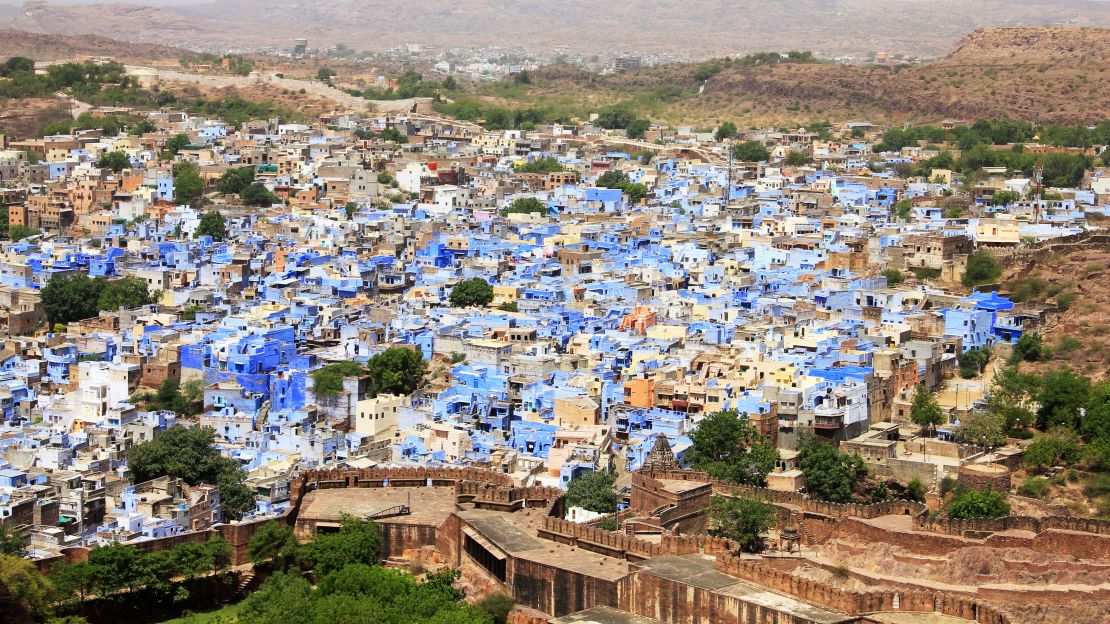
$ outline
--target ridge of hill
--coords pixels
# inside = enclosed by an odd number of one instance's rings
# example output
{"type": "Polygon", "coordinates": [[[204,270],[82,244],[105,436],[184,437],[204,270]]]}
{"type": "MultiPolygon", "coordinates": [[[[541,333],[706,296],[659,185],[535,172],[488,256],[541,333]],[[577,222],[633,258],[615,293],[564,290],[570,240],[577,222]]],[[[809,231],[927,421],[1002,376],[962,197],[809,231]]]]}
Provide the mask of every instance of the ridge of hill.
{"type": "Polygon", "coordinates": [[[937,61],[918,65],[864,66],[792,62],[751,64],[738,59],[713,61],[722,67],[700,90],[693,74],[701,64],[676,63],[603,76],[566,66],[552,66],[533,73],[531,86],[511,88],[488,88],[484,94],[505,105],[538,105],[576,101],[600,105],[627,101],[641,113],[660,120],[710,125],[725,120],[753,123],[780,123],[867,118],[877,123],[944,117],[971,119],[1004,116],[1042,122],[1098,122],[1110,118],[1110,29],[1004,28],[978,30],[962,38],[948,55],[937,61]]]}
{"type": "Polygon", "coordinates": [[[175,59],[187,54],[184,50],[163,45],[147,43],[128,43],[96,35],[67,35],[47,34],[0,28],[0,59],[18,55],[30,57],[38,61],[71,59],[77,55],[87,55],[91,56],[108,55],[121,60],[142,60],[175,59]]]}
{"type": "Polygon", "coordinates": [[[183,6],[143,6],[138,3],[56,4],[41,0],[29,0],[7,26],[31,31],[62,34],[125,33],[125,39],[225,51],[229,48],[290,47],[292,38],[308,37],[313,45],[329,46],[340,42],[359,49],[381,49],[412,42],[445,47],[513,47],[587,54],[614,50],[705,56],[791,48],[816,50],[827,55],[881,51],[926,56],[943,55],[960,35],[972,29],[994,26],[1110,26],[1110,3],[1092,0],[933,0],[793,0],[789,2],[767,2],[760,0],[685,0],[681,3],[644,0],[598,3],[593,0],[456,0],[448,4],[437,0],[337,0],[327,3],[308,3],[297,0],[228,0],[183,6]]]}

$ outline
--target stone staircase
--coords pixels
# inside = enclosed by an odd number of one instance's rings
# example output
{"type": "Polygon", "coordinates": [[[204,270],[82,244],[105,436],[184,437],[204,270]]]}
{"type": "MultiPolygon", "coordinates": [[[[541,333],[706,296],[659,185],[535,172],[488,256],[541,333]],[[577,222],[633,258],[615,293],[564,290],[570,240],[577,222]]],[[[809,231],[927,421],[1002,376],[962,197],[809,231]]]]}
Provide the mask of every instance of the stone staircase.
{"type": "Polygon", "coordinates": [[[236,592],[246,598],[249,589],[256,576],[253,569],[246,569],[239,577],[239,581],[236,588],[236,592]]]}

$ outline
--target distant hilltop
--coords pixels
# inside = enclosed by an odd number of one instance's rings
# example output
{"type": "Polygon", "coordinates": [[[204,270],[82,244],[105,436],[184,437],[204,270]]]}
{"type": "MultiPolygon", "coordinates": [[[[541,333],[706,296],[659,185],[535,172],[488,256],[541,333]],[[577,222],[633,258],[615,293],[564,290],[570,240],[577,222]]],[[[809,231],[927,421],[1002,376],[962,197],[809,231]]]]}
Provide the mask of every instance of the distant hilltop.
{"type": "Polygon", "coordinates": [[[21,10],[0,12],[0,26],[42,33],[106,35],[129,41],[156,43],[193,48],[291,47],[294,38],[305,37],[322,45],[344,44],[357,49],[380,49],[411,42],[454,47],[523,47],[536,51],[583,53],[608,52],[617,50],[713,56],[790,48],[815,50],[824,55],[882,52],[941,57],[969,29],[998,26],[1110,27],[1110,3],[1085,0],[980,0],[973,3],[956,0],[922,2],[877,0],[797,0],[787,3],[768,3],[755,0],[692,0],[664,2],[646,0],[600,3],[589,0],[457,0],[448,4],[435,0],[340,0],[328,3],[306,3],[299,0],[226,0],[216,3],[156,7],[122,3],[65,5],[36,1],[25,3],[21,10]]]}
{"type": "Polygon", "coordinates": [[[976,30],[959,40],[948,55],[943,60],[949,62],[969,63],[974,62],[1005,64],[1003,65],[1045,63],[1055,65],[1068,64],[1081,65],[1089,62],[1092,70],[1100,69],[1110,58],[1110,29],[1102,28],[1020,27],[1008,28],[988,28],[976,30]]]}

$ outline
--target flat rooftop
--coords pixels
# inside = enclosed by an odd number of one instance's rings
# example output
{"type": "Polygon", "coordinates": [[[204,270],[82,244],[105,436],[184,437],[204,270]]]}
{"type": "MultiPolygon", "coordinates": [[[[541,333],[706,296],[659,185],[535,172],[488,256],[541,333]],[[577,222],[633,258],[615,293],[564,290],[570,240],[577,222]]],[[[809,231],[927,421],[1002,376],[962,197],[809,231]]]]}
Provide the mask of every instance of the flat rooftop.
{"type": "Polygon", "coordinates": [[[440,527],[457,507],[454,487],[432,487],[398,488],[386,487],[381,488],[347,488],[319,489],[308,493],[303,497],[299,517],[318,521],[337,522],[345,515],[365,518],[398,505],[409,505],[412,511],[409,515],[389,517],[386,521],[395,524],[414,524],[440,527]]]}
{"type": "Polygon", "coordinates": [[[716,570],[716,561],[714,556],[699,554],[664,556],[651,559],[639,563],[641,573],[647,574],[709,590],[719,594],[735,597],[747,602],[768,607],[777,611],[820,624],[835,624],[854,621],[854,617],[817,606],[786,595],[774,592],[720,572],[716,570]]]}
{"type": "Polygon", "coordinates": [[[693,480],[665,479],[659,479],[659,481],[666,491],[680,494],[692,490],[697,489],[706,485],[706,483],[693,480]]]}
{"type": "Polygon", "coordinates": [[[481,510],[472,510],[457,512],[459,517],[493,545],[518,559],[537,563],[605,580],[616,581],[630,574],[629,565],[626,561],[538,537],[538,529],[545,514],[542,510],[535,509],[515,513],[481,510]]]}
{"type": "Polygon", "coordinates": [[[605,606],[598,606],[553,620],[553,624],[663,624],[662,621],[605,606]]]}

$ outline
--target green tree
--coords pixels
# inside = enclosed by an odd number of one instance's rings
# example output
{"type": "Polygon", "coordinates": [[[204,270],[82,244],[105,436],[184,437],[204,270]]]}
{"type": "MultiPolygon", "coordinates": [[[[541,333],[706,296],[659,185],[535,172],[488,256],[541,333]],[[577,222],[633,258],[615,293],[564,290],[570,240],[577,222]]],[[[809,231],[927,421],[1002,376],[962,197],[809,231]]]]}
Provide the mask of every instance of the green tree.
{"type": "Polygon", "coordinates": [[[991,351],[989,347],[970,349],[958,355],[958,364],[961,377],[965,379],[971,379],[980,375],[985,369],[989,361],[991,351]]]}
{"type": "Polygon", "coordinates": [[[523,164],[514,166],[515,171],[521,173],[544,173],[561,172],[565,170],[564,166],[554,157],[539,158],[523,164]]]}
{"type": "Polygon", "coordinates": [[[597,118],[594,122],[597,126],[607,129],[626,129],[630,123],[636,119],[634,112],[626,106],[622,105],[608,107],[600,111],[597,118]]]}
{"type": "Polygon", "coordinates": [[[50,278],[41,291],[41,297],[44,309],[49,325],[64,324],[96,316],[99,312],[98,301],[106,280],[102,278],[91,278],[84,274],[70,275],[56,274],[50,278]]]}
{"type": "Polygon", "coordinates": [[[500,591],[496,591],[484,597],[475,603],[475,607],[485,612],[491,616],[494,624],[506,624],[509,613],[513,610],[515,604],[512,598],[507,594],[500,591]]]}
{"type": "Polygon", "coordinates": [[[911,217],[912,205],[912,201],[908,199],[902,199],[894,204],[894,213],[897,219],[904,221],[908,221],[911,217]]]}
{"type": "Polygon", "coordinates": [[[217,241],[222,241],[226,239],[228,235],[225,218],[218,210],[212,210],[202,215],[201,219],[196,231],[196,236],[208,236],[217,241]]]}
{"type": "Polygon", "coordinates": [[[769,150],[761,143],[757,141],[746,141],[733,147],[733,157],[738,160],[746,162],[761,162],[769,160],[770,156],[769,150]]]}
{"type": "Polygon", "coordinates": [[[507,302],[503,303],[498,306],[498,310],[509,312],[519,312],[519,308],[517,303],[514,301],[512,302],[507,302]]]}
{"type": "Polygon", "coordinates": [[[896,286],[904,281],[904,274],[900,271],[896,269],[888,269],[883,271],[883,276],[886,277],[888,287],[892,287],[896,286]]]}
{"type": "Polygon", "coordinates": [[[945,422],[945,415],[936,398],[932,392],[922,385],[919,385],[915,392],[911,406],[911,421],[925,431],[931,431],[945,422]]]}
{"type": "Polygon", "coordinates": [[[373,396],[384,394],[407,396],[416,391],[422,384],[426,366],[420,350],[398,347],[394,347],[377,354],[369,359],[366,368],[370,381],[369,394],[373,396]]]}
{"type": "Polygon", "coordinates": [[[453,307],[486,306],[493,298],[493,288],[484,278],[476,277],[459,282],[451,289],[449,300],[453,307]]]}
{"type": "Polygon", "coordinates": [[[392,127],[389,127],[382,131],[380,135],[379,135],[382,140],[399,144],[408,143],[408,139],[406,135],[397,129],[392,127]]]}
{"type": "Polygon", "coordinates": [[[190,139],[186,134],[180,133],[169,138],[166,143],[166,149],[170,154],[175,155],[190,144],[190,139]]]}
{"type": "Polygon", "coordinates": [[[97,161],[97,167],[110,170],[116,173],[120,173],[125,169],[130,167],[130,159],[128,155],[121,151],[111,151],[103,154],[97,161]]]}
{"type": "Polygon", "coordinates": [[[362,521],[352,516],[344,516],[341,521],[341,526],[339,532],[318,535],[302,548],[304,559],[318,577],[323,577],[334,571],[338,571],[351,564],[376,565],[380,563],[380,531],[375,523],[368,521],[362,521]]]}
{"type": "Polygon", "coordinates": [[[809,436],[804,439],[799,447],[799,466],[805,478],[807,492],[815,498],[831,502],[842,503],[851,502],[854,485],[867,474],[867,470],[860,456],[841,453],[829,443],[814,436],[809,436]]]}
{"type": "Polygon", "coordinates": [[[614,489],[616,475],[613,471],[584,471],[569,482],[564,504],[568,507],[581,507],[593,512],[608,514],[616,511],[619,500],[614,489]]]}
{"type": "Polygon", "coordinates": [[[230,458],[224,457],[213,446],[215,431],[210,428],[198,427],[191,428],[175,425],[149,441],[134,446],[128,451],[127,464],[135,482],[140,483],[165,476],[180,478],[190,485],[205,483],[218,485],[220,489],[221,507],[226,518],[235,519],[254,508],[254,496],[246,486],[238,462],[230,458]]]}
{"type": "Polygon", "coordinates": [[[764,534],[775,525],[776,519],[775,511],[773,506],[755,498],[745,497],[731,497],[714,495],[711,500],[711,505],[709,509],[710,524],[715,534],[722,536],[738,544],[743,552],[758,553],[764,549],[764,534]]]}
{"type": "Polygon", "coordinates": [[[1016,430],[1033,425],[1035,421],[1033,411],[1029,408],[1030,400],[1029,390],[1034,388],[1034,381],[1027,375],[1023,375],[1016,366],[1011,365],[1001,371],[995,376],[986,401],[985,409],[990,412],[1002,418],[1007,430],[1016,430]]]}
{"type": "Polygon", "coordinates": [[[1044,430],[1057,426],[1063,426],[1074,430],[1078,429],[1080,410],[1086,406],[1091,393],[1091,382],[1089,378],[1078,374],[1068,368],[1060,368],[1046,374],[1042,379],[1037,397],[1040,407],[1037,413],[1037,427],[1044,430]]]}
{"type": "Polygon", "coordinates": [[[699,82],[705,82],[713,76],[720,72],[723,68],[720,64],[713,62],[708,62],[702,64],[697,67],[694,73],[695,80],[699,82]]]}
{"type": "Polygon", "coordinates": [[[1044,361],[1051,359],[1052,351],[1050,347],[1044,344],[1042,336],[1035,333],[1024,333],[1018,340],[1014,347],[1014,357],[1018,360],[1031,362],[1044,361]]]}
{"type": "Polygon", "coordinates": [[[273,193],[269,191],[265,185],[255,182],[244,188],[240,194],[240,199],[243,204],[249,206],[255,206],[268,207],[277,201],[277,197],[273,193]]]}
{"type": "Polygon", "coordinates": [[[317,73],[317,80],[326,83],[330,84],[332,79],[336,74],[335,70],[326,67],[324,68],[320,68],[317,73]]]}
{"type": "Polygon", "coordinates": [[[88,604],[88,598],[95,592],[97,583],[97,570],[87,561],[74,564],[56,563],[52,568],[50,574],[50,580],[57,591],[57,595],[63,604],[81,608],[88,604]]]}
{"type": "Polygon", "coordinates": [[[911,500],[919,502],[925,502],[926,489],[919,478],[915,477],[908,482],[906,493],[907,497],[911,500]]]}
{"type": "Polygon", "coordinates": [[[719,125],[715,133],[715,137],[716,141],[720,142],[733,137],[737,136],[737,129],[736,124],[730,121],[726,121],[719,125]]]}
{"type": "Polygon", "coordinates": [[[232,195],[239,194],[253,182],[255,178],[255,168],[250,166],[230,168],[222,175],[217,184],[217,189],[219,193],[226,195],[232,195]]]}
{"type": "Polygon", "coordinates": [[[1020,194],[1016,192],[1007,190],[997,192],[991,196],[989,203],[992,206],[1006,206],[1018,201],[1021,199],[1020,194]]]}
{"type": "Polygon", "coordinates": [[[281,570],[296,561],[298,547],[298,543],[291,528],[274,521],[266,523],[260,527],[251,538],[248,548],[250,559],[256,564],[267,561],[271,561],[276,569],[281,570]]]}
{"type": "Polygon", "coordinates": [[[1066,465],[1074,463],[1083,458],[1083,452],[1079,437],[1070,429],[1066,427],[1056,427],[1039,436],[1025,449],[1024,460],[1027,467],[1031,470],[1037,472],[1061,464],[1066,465]]]}
{"type": "Polygon", "coordinates": [[[501,210],[501,215],[506,216],[513,214],[535,214],[546,215],[548,211],[547,205],[535,198],[531,197],[516,198],[510,206],[501,210]]]}
{"type": "Polygon", "coordinates": [[[622,172],[615,170],[608,170],[596,180],[595,185],[602,188],[623,188],[628,182],[627,176],[622,172]]]}
{"type": "Polygon", "coordinates": [[[97,300],[97,308],[102,311],[115,311],[121,308],[131,309],[154,303],[158,300],[158,291],[150,292],[146,281],[138,277],[132,276],[127,276],[117,280],[112,280],[104,283],[97,300]]]}
{"type": "Polygon", "coordinates": [[[35,63],[33,59],[25,56],[14,56],[7,59],[0,68],[0,76],[9,76],[21,72],[34,72],[35,68],[35,63]]]}
{"type": "Polygon", "coordinates": [[[157,131],[157,127],[154,122],[148,119],[142,119],[128,127],[128,134],[135,136],[140,136],[144,134],[152,133],[157,131]]]}
{"type": "Polygon", "coordinates": [[[26,542],[21,534],[3,525],[0,525],[0,554],[16,556],[21,556],[25,553],[26,547],[26,542]]]}
{"type": "Polygon", "coordinates": [[[16,224],[15,226],[10,226],[8,233],[8,237],[13,241],[20,241],[26,238],[40,234],[38,229],[16,224]]]}
{"type": "Polygon", "coordinates": [[[629,138],[634,139],[642,139],[651,126],[651,122],[645,119],[637,118],[629,122],[626,127],[626,133],[629,138]]]}
{"type": "Polygon", "coordinates": [[[343,392],[343,382],[345,378],[366,375],[366,369],[355,361],[342,361],[328,364],[312,372],[313,386],[313,393],[319,399],[328,399],[337,397],[343,392]]]}
{"type": "Polygon", "coordinates": [[[179,163],[174,169],[174,202],[179,205],[196,205],[203,195],[205,183],[196,167],[188,163],[179,163]]]}
{"type": "Polygon", "coordinates": [[[959,428],[957,432],[957,438],[961,443],[993,449],[1002,446],[1005,442],[1006,423],[1004,417],[998,413],[987,410],[976,410],[961,418],[959,428]]]}
{"type": "Polygon", "coordinates": [[[731,482],[759,486],[766,485],[766,475],[771,472],[779,458],[777,449],[751,426],[746,415],[742,415],[734,410],[726,410],[706,415],[689,436],[692,443],[685,456],[695,469],[704,471],[715,477],[731,482]]]}
{"type": "Polygon", "coordinates": [[[787,155],[785,161],[788,166],[799,167],[808,163],[810,159],[803,153],[792,149],[787,155]]]}
{"type": "Polygon", "coordinates": [[[965,286],[972,287],[995,282],[1002,275],[1002,268],[991,252],[985,249],[977,249],[968,258],[965,272],[961,280],[965,286]]]}
{"type": "Polygon", "coordinates": [[[995,518],[1009,515],[1011,510],[1005,493],[989,490],[959,489],[945,507],[945,512],[949,518],[960,520],[971,519],[984,519],[995,518]]]}
{"type": "MultiPolygon", "coordinates": [[[[16,604],[23,608],[37,621],[43,621],[50,615],[54,589],[50,582],[38,570],[32,562],[7,554],[0,554],[0,585],[6,586],[16,604]]],[[[19,614],[11,614],[14,619],[19,614]]]]}
{"type": "Polygon", "coordinates": [[[647,194],[647,189],[645,185],[641,183],[627,183],[622,190],[628,196],[631,203],[639,203],[647,194]]]}

